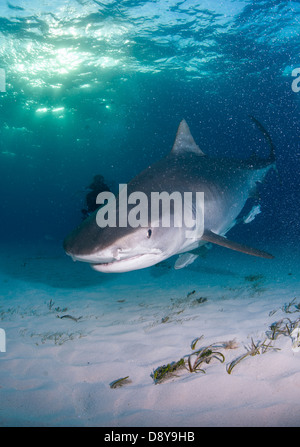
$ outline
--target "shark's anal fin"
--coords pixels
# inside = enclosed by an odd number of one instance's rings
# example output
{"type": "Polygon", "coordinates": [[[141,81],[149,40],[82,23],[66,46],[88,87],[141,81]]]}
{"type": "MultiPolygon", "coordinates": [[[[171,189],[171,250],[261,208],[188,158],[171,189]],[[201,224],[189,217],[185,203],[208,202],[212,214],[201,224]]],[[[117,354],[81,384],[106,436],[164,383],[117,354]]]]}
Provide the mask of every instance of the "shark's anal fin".
{"type": "Polygon", "coordinates": [[[274,259],[274,256],[270,254],[260,250],[241,244],[231,241],[224,237],[216,234],[210,231],[206,230],[203,235],[201,239],[230,249],[254,256],[270,259],[274,259]]]}

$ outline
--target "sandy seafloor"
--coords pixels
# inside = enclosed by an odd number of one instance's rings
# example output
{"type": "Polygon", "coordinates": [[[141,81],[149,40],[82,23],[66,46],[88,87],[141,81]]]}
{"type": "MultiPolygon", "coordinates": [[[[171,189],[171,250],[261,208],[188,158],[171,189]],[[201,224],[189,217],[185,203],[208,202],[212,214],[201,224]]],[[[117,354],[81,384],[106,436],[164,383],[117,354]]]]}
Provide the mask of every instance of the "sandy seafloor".
{"type": "Polygon", "coordinates": [[[299,258],[292,245],[288,248],[276,247],[272,250],[275,260],[263,260],[216,247],[208,253],[207,257],[182,270],[173,270],[173,260],[148,269],[122,274],[102,274],[95,272],[86,264],[72,262],[55,243],[50,242],[43,246],[21,245],[15,247],[5,246],[0,259],[0,327],[5,330],[7,339],[6,352],[0,353],[0,426],[77,426],[132,427],[263,426],[300,426],[300,354],[292,350],[292,342],[290,336],[280,336],[273,344],[278,350],[269,350],[262,355],[250,356],[236,366],[229,376],[225,367],[235,358],[244,353],[252,338],[255,342],[264,340],[270,324],[283,318],[298,319],[300,314],[294,305],[289,309],[292,313],[287,314],[285,306],[295,298],[296,305],[300,302],[300,267],[299,258]],[[163,383],[155,384],[151,376],[154,369],[191,353],[191,341],[203,334],[199,346],[236,339],[238,349],[224,350],[225,364],[215,360],[205,366],[206,374],[184,371],[163,383]],[[109,388],[112,381],[128,375],[132,383],[117,389],[109,388]],[[79,319],[59,318],[65,314],[79,319]]]}

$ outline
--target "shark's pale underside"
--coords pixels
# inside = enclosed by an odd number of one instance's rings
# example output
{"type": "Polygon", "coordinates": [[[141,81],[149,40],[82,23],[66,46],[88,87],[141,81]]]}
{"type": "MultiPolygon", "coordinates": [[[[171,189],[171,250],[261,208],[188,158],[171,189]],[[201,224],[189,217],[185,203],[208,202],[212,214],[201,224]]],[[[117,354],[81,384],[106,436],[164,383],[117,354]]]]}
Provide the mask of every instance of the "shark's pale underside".
{"type": "MultiPolygon", "coordinates": [[[[214,158],[204,154],[195,142],[185,120],[180,123],[173,148],[166,157],[147,168],[135,177],[127,186],[128,195],[136,191],[144,192],[150,200],[151,192],[165,191],[170,194],[174,192],[204,192],[204,231],[200,238],[186,238],[186,228],[173,225],[168,227],[152,226],[150,218],[148,228],[142,227],[133,228],[129,226],[122,226],[100,228],[96,221],[97,211],[79,225],[64,241],[64,249],[73,259],[90,263],[95,270],[102,272],[124,272],[149,267],[176,254],[180,255],[175,264],[175,268],[185,267],[196,259],[202,246],[209,242],[252,255],[271,259],[273,256],[265,252],[229,240],[224,236],[235,224],[247,200],[255,191],[257,183],[262,181],[266,174],[275,163],[274,147],[268,133],[253,116],[252,119],[265,136],[270,146],[270,152],[267,158],[252,156],[246,160],[236,160],[225,158],[214,158]]],[[[116,213],[120,212],[117,206],[116,213]]]]}

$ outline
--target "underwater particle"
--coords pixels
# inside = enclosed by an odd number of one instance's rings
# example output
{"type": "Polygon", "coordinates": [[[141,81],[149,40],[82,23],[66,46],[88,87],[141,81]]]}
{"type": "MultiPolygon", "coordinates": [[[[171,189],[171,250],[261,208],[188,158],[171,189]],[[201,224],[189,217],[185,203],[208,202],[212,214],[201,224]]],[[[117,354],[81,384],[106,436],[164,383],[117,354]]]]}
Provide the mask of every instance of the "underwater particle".
{"type": "Polygon", "coordinates": [[[119,388],[121,387],[129,384],[133,382],[129,379],[129,376],[125,376],[127,377],[120,378],[110,383],[110,388],[113,389],[119,388]]]}

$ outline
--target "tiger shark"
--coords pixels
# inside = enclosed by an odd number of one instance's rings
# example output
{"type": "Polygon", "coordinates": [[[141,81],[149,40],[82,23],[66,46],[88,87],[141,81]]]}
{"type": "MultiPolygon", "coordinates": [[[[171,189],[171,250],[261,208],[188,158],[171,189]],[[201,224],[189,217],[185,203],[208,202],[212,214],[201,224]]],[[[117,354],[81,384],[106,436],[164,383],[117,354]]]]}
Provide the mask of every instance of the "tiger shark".
{"type": "MultiPolygon", "coordinates": [[[[125,272],[150,267],[174,255],[179,255],[175,265],[176,269],[187,266],[195,260],[205,245],[214,244],[251,255],[266,258],[274,258],[270,253],[229,240],[226,236],[227,232],[236,224],[247,200],[255,191],[258,183],[263,181],[268,171],[275,166],[275,150],[270,136],[265,129],[255,118],[251,117],[268,142],[271,150],[265,159],[254,155],[245,160],[212,157],[205,154],[196,143],[185,120],[181,120],[172,150],[164,158],[145,169],[127,184],[127,194],[143,193],[149,199],[153,192],[182,193],[189,192],[194,194],[200,191],[203,195],[202,217],[203,225],[201,233],[193,232],[194,236],[187,237],[187,226],[175,226],[176,216],[175,206],[169,206],[173,219],[169,226],[160,225],[163,213],[159,212],[155,223],[148,217],[147,225],[134,227],[129,225],[120,225],[119,221],[113,226],[100,227],[97,221],[98,209],[86,219],[66,237],[63,244],[65,252],[75,260],[90,263],[95,270],[101,272],[125,272]]],[[[115,215],[120,217],[120,205],[114,201],[115,215]]],[[[251,215],[250,222],[259,211],[256,206],[251,215]]],[[[134,208],[132,203],[128,208],[128,213],[134,208]]],[[[195,214],[195,207],[193,203],[191,212],[195,214]]]]}

